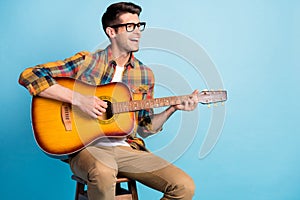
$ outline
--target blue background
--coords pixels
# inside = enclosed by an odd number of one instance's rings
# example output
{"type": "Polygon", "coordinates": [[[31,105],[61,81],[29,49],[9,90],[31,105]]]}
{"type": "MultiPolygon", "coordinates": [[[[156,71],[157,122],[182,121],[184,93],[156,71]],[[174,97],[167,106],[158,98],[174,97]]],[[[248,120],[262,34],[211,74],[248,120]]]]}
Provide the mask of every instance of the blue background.
{"type": "MultiPolygon", "coordinates": [[[[147,27],[165,28],[176,31],[191,38],[204,48],[216,66],[229,93],[229,100],[226,104],[226,118],[221,137],[212,152],[203,159],[199,159],[199,152],[207,127],[210,111],[203,107],[198,108],[200,116],[198,132],[190,146],[174,163],[192,176],[197,184],[195,199],[221,199],[260,199],[285,200],[300,199],[300,147],[299,114],[300,108],[298,101],[300,96],[299,77],[300,30],[299,25],[299,1],[243,0],[179,1],[175,0],[169,1],[153,0],[151,1],[134,1],[144,8],[140,19],[147,22],[147,27]]],[[[90,0],[86,1],[72,0],[31,0],[23,1],[12,0],[0,2],[1,40],[0,56],[2,73],[0,78],[2,88],[1,111],[0,157],[1,199],[73,199],[76,184],[70,179],[71,172],[67,165],[43,154],[35,143],[31,130],[30,117],[31,96],[17,82],[19,73],[27,67],[68,57],[82,50],[92,50],[106,38],[99,24],[99,18],[111,1],[90,0]]],[[[172,135],[178,113],[167,122],[163,133],[146,140],[150,148],[156,150],[163,143],[168,141],[167,134],[172,135]]],[[[161,194],[139,184],[138,188],[141,199],[159,199],[161,194]]],[[[167,64],[180,72],[180,66],[170,60],[167,64]]],[[[198,85],[191,79],[191,87],[202,89],[203,81],[198,85]]],[[[157,56],[157,63],[166,58],[157,56]]]]}

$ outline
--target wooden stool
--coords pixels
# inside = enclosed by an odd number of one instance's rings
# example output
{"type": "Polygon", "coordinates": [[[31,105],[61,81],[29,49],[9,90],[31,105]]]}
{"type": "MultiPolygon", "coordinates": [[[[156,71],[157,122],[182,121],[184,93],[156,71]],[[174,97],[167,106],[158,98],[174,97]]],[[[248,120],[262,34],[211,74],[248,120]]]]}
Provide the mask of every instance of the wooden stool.
{"type": "MultiPolygon", "coordinates": [[[[128,178],[121,177],[117,177],[116,188],[116,193],[115,200],[138,200],[138,197],[136,185],[136,181],[128,179],[128,178]],[[121,187],[121,183],[124,183],[122,182],[127,183],[127,189],[121,187]]],[[[88,200],[87,193],[85,186],[87,185],[86,181],[75,175],[72,175],[71,178],[77,182],[76,185],[75,200],[88,200]]]]}

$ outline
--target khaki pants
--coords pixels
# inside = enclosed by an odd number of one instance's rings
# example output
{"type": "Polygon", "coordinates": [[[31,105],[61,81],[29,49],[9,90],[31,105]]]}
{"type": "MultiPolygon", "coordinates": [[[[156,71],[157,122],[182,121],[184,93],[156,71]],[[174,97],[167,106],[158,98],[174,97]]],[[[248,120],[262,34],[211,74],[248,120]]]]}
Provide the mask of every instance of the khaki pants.
{"type": "Polygon", "coordinates": [[[70,159],[70,166],[73,173],[87,181],[88,187],[88,194],[89,200],[113,200],[115,193],[116,177],[118,174],[140,182],[149,187],[164,193],[162,200],[173,199],[182,199],[186,200],[191,199],[194,193],[194,182],[188,175],[178,168],[153,154],[145,151],[135,150],[130,147],[123,146],[113,147],[95,147],[91,146],[83,150],[74,157],[70,159]]]}

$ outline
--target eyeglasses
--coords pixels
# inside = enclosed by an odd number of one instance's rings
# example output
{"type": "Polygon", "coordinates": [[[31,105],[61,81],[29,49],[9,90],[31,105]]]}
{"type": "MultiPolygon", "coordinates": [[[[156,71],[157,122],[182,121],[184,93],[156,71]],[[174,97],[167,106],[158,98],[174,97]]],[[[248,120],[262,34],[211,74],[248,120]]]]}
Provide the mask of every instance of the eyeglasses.
{"type": "Polygon", "coordinates": [[[137,26],[140,31],[144,31],[146,24],[146,22],[140,22],[136,24],[135,23],[131,23],[119,24],[113,25],[109,27],[116,28],[124,26],[126,27],[126,31],[129,32],[133,32],[137,26]]]}

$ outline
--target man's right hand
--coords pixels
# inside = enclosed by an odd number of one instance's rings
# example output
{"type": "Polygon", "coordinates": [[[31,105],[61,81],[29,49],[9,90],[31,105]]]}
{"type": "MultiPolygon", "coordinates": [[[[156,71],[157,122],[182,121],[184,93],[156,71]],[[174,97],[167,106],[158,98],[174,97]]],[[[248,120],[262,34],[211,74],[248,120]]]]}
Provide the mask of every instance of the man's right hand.
{"type": "Polygon", "coordinates": [[[108,103],[104,101],[95,96],[85,96],[81,94],[77,93],[74,93],[72,101],[72,103],[75,107],[76,106],[82,111],[90,116],[94,118],[97,118],[106,112],[107,104],[108,103]]]}

